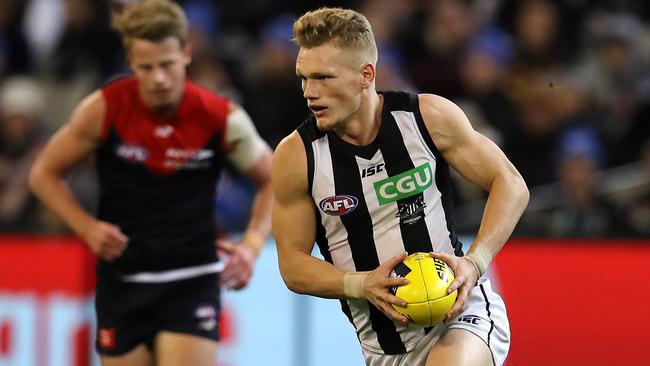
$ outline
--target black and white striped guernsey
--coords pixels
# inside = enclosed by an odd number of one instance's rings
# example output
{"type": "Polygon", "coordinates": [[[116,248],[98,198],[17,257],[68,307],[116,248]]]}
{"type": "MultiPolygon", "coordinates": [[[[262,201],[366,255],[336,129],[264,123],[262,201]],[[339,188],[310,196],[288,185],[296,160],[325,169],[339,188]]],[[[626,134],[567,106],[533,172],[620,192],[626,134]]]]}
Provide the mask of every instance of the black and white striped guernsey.
{"type": "MultiPolygon", "coordinates": [[[[356,146],[343,141],[336,133],[319,131],[313,118],[306,121],[298,129],[307,153],[309,188],[317,210],[317,243],[324,259],[345,271],[371,271],[382,262],[403,252],[434,251],[462,255],[461,244],[456,237],[450,217],[451,202],[449,169],[427,131],[419,109],[417,95],[400,92],[383,92],[384,101],[379,132],[374,141],[366,146],[356,146]]],[[[398,326],[366,300],[342,300],[342,309],[354,326],[363,347],[370,351],[388,354],[399,354],[411,350],[427,330],[423,328],[398,326]]]]}

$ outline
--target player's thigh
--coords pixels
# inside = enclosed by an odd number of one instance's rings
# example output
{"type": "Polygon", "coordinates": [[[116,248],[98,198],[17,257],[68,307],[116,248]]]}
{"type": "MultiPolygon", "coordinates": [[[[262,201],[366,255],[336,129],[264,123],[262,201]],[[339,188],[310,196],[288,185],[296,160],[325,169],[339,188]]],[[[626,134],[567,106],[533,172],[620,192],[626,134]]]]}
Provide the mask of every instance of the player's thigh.
{"type": "Polygon", "coordinates": [[[490,350],[486,343],[479,337],[469,331],[462,329],[453,328],[447,330],[432,347],[427,357],[426,366],[441,365],[466,366],[493,366],[492,355],[490,350]]]}
{"type": "Polygon", "coordinates": [[[101,366],[153,366],[153,356],[147,347],[143,343],[130,351],[122,355],[118,356],[101,356],[101,366]]]}
{"type": "Polygon", "coordinates": [[[216,358],[218,343],[214,340],[187,334],[175,333],[163,331],[157,335],[155,342],[155,355],[157,362],[157,366],[183,366],[187,365],[198,366],[214,366],[216,358]]]}

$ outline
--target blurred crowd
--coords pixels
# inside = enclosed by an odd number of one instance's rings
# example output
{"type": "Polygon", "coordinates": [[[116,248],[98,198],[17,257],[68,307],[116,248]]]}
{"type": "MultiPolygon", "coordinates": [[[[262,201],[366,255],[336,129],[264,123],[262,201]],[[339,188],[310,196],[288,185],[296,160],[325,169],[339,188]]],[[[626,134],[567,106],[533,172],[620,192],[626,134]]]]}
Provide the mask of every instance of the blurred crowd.
{"type": "MultiPolygon", "coordinates": [[[[364,13],[372,24],[379,47],[378,90],[396,89],[439,94],[459,104],[475,127],[500,146],[523,175],[532,192],[531,204],[517,230],[519,235],[558,237],[650,237],[650,4],[642,1],[609,0],[365,0],[351,1],[245,0],[179,0],[190,20],[194,57],[188,73],[194,81],[239,103],[251,114],[262,136],[274,147],[309,115],[293,68],[297,50],[291,41],[291,23],[303,12],[323,5],[351,7],[364,13]]],[[[66,229],[37,203],[26,187],[26,173],[46,139],[67,120],[74,105],[86,94],[114,78],[129,72],[118,36],[110,30],[111,17],[134,0],[0,0],[0,231],[7,232],[60,233],[66,229]]],[[[216,203],[222,228],[236,229],[243,221],[242,202],[250,199],[250,189],[231,173],[220,184],[229,193],[216,203]]],[[[69,174],[70,189],[91,210],[98,194],[90,160],[85,165],[69,174]]],[[[457,178],[454,197],[459,207],[469,207],[486,196],[457,178]]],[[[481,216],[463,215],[455,220],[461,231],[474,232],[481,216]]]]}

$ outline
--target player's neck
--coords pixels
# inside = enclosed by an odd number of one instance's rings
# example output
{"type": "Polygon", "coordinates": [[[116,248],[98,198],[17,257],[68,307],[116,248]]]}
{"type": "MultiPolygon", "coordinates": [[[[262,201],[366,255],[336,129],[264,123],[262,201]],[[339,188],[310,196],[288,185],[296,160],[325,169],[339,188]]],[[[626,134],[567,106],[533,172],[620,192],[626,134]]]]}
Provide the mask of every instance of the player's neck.
{"type": "Polygon", "coordinates": [[[169,105],[167,106],[161,106],[154,108],[149,107],[149,108],[153,114],[162,119],[169,119],[173,118],[178,110],[179,105],[169,105]]]}
{"type": "Polygon", "coordinates": [[[168,104],[152,105],[143,94],[142,92],[139,93],[141,101],[151,114],[159,118],[164,120],[171,119],[175,117],[179,109],[185,95],[185,90],[176,101],[168,104]]]}
{"type": "Polygon", "coordinates": [[[360,146],[365,146],[371,143],[378,135],[381,124],[381,114],[383,107],[383,97],[372,90],[364,98],[358,111],[345,126],[344,131],[336,131],[343,140],[349,143],[360,146]]]}

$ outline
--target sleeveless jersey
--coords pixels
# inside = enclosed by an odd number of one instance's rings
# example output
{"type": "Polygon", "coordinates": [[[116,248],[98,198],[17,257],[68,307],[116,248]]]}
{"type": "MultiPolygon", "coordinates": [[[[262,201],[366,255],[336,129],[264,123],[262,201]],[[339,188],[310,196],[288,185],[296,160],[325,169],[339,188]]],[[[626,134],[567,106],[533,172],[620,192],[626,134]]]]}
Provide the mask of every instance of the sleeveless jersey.
{"type": "Polygon", "coordinates": [[[138,81],[133,77],[126,77],[113,82],[102,89],[107,108],[99,147],[96,152],[96,163],[100,186],[98,218],[117,225],[129,238],[128,246],[123,255],[112,262],[100,261],[98,268],[99,274],[108,272],[117,275],[145,271],[161,271],[216,262],[214,208],[216,185],[224,161],[224,140],[229,101],[186,81],[184,97],[174,117],[167,119],[159,117],[144,104],[138,92],[138,81]]]}
{"type": "MultiPolygon", "coordinates": [[[[335,133],[319,131],[313,118],[303,123],[298,129],[307,153],[309,189],[315,203],[317,215],[317,234],[316,241],[325,260],[346,271],[370,271],[386,260],[405,251],[410,253],[434,251],[462,255],[462,246],[455,235],[450,218],[451,201],[449,168],[428,133],[420,112],[417,95],[400,92],[383,92],[384,103],[378,135],[368,146],[358,146],[347,143],[335,133]]],[[[390,354],[400,354],[411,350],[429,329],[398,326],[366,300],[341,300],[342,309],[355,328],[362,346],[369,351],[390,354]]]]}

